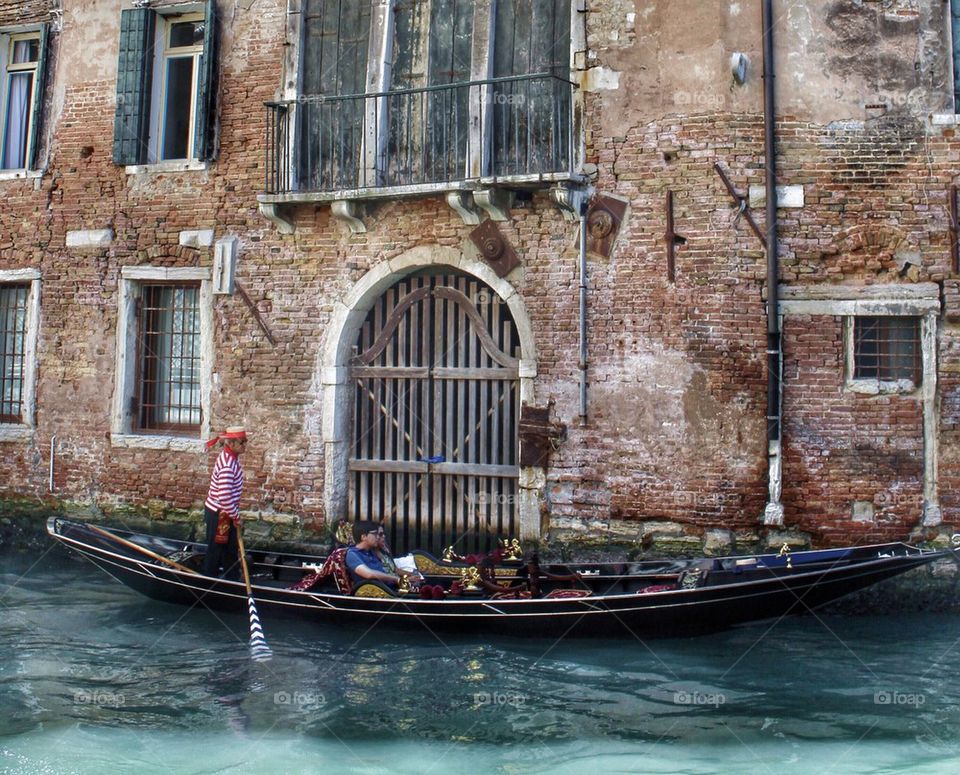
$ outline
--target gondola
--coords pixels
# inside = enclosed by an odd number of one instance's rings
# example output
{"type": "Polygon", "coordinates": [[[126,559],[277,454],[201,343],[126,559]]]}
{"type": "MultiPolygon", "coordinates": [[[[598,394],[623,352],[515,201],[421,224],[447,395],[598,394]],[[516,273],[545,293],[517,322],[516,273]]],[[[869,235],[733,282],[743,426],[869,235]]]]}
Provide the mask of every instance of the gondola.
{"type": "MultiPolygon", "coordinates": [[[[399,627],[436,631],[544,637],[592,636],[652,638],[701,634],[751,622],[805,613],[886,579],[944,558],[957,559],[957,549],[923,550],[900,542],[876,545],[791,552],[785,546],[779,553],[685,560],[667,559],[617,563],[575,563],[543,566],[548,573],[580,575],[575,581],[543,582],[540,598],[502,600],[460,584],[461,590],[438,599],[424,599],[417,593],[398,594],[374,583],[345,595],[331,576],[305,589],[304,576],[331,559],[326,556],[249,550],[254,599],[263,619],[281,615],[325,625],[399,627]]],[[[46,525],[50,535],[132,589],[158,601],[241,613],[248,608],[244,583],[205,576],[198,572],[206,545],[51,517],[46,525]]],[[[471,573],[462,560],[444,561],[425,553],[414,553],[417,565],[430,583],[446,589],[471,573]]],[[[522,563],[505,559],[497,568],[497,581],[508,585],[522,563]]]]}

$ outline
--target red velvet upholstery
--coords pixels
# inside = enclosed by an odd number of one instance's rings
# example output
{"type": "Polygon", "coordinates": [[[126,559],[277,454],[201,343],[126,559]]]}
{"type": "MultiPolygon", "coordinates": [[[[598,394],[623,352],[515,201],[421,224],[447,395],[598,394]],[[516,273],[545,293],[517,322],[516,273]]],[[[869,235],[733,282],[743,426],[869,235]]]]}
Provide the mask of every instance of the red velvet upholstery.
{"type": "Polygon", "coordinates": [[[295,591],[307,591],[324,579],[332,575],[339,592],[343,594],[352,594],[352,585],[345,561],[347,547],[336,550],[329,555],[319,571],[308,575],[295,584],[288,588],[295,591]]]}

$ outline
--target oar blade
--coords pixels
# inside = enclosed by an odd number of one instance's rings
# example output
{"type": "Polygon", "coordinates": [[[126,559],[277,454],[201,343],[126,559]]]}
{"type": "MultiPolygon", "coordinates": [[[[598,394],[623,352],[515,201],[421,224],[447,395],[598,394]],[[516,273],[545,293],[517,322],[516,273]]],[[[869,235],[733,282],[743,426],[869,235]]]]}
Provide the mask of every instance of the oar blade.
{"type": "Polygon", "coordinates": [[[248,599],[248,603],[250,623],[250,646],[251,658],[255,661],[260,662],[272,660],[273,653],[266,642],[253,597],[251,595],[248,599]]]}

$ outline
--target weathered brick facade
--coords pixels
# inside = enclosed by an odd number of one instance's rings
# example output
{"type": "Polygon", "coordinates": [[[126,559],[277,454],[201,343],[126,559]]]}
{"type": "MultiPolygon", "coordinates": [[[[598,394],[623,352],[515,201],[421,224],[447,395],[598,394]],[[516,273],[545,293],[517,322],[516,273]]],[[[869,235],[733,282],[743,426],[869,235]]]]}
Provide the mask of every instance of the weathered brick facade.
{"type": "MultiPolygon", "coordinates": [[[[450,249],[475,257],[467,226],[439,195],[373,201],[362,205],[366,233],[351,233],[325,203],[287,207],[295,232],[283,235],[258,209],[257,194],[264,192],[265,103],[282,95],[287,19],[285,0],[220,3],[216,160],[202,169],[130,171],[112,162],[119,16],[129,2],[0,2],[0,27],[53,20],[40,177],[0,180],[0,269],[38,268],[42,279],[35,431],[25,439],[0,441],[0,498],[175,519],[202,505],[210,459],[204,452],[122,446],[111,441],[111,403],[116,384],[118,294],[122,267],[211,267],[215,250],[180,246],[181,231],[206,229],[239,239],[238,278],[277,342],[274,347],[237,294],[213,297],[212,427],[240,421],[256,430],[246,457],[248,510],[279,534],[319,532],[331,515],[324,425],[324,347],[339,306],[368,273],[416,248],[450,249]],[[67,248],[68,231],[112,229],[109,247],[67,248]],[[53,439],[53,489],[47,487],[53,439]]],[[[708,530],[728,530],[749,541],[762,533],[767,499],[765,254],[713,168],[718,163],[741,192],[764,183],[759,11],[691,1],[649,4],[587,2],[585,51],[573,56],[583,67],[585,167],[595,191],[629,201],[629,214],[610,257],[589,256],[589,411],[586,425],[578,422],[578,222],[564,219],[545,191],[515,202],[507,221],[497,224],[523,264],[506,278],[524,302],[537,350],[535,401],[568,427],[537,488],[542,536],[639,540],[650,535],[701,539],[708,530]],[[676,280],[667,279],[665,192],[674,193],[675,228],[687,241],[677,249],[676,280]],[[726,64],[734,51],[747,51],[751,64],[745,85],[732,83],[726,64]]],[[[780,184],[803,187],[803,207],[780,209],[780,278],[786,286],[870,287],[939,284],[943,305],[936,347],[936,488],[944,524],[960,523],[960,397],[959,295],[950,261],[948,191],[960,175],[960,144],[951,122],[932,123],[930,114],[950,114],[948,34],[932,9],[893,9],[822,1],[779,4],[793,22],[807,4],[826,35],[816,51],[789,23],[777,32],[782,101],[777,124],[780,184]],[[871,46],[890,51],[879,88],[890,107],[882,116],[863,106],[881,98],[859,86],[871,78],[848,54],[871,46]],[[917,85],[905,45],[920,38],[925,82],[917,85]]],[[[787,314],[784,319],[783,484],[784,530],[808,534],[819,544],[906,537],[920,528],[925,509],[924,405],[919,393],[869,395],[846,390],[843,314],[787,314]]]]}

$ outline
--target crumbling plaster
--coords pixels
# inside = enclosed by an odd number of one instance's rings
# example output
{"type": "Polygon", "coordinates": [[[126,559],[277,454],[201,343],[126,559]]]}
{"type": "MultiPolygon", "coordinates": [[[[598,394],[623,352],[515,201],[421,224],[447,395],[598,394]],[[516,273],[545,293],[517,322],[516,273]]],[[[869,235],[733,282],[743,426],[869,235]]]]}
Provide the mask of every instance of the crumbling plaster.
{"type": "MultiPolygon", "coordinates": [[[[825,125],[836,120],[872,118],[877,114],[866,107],[884,102],[889,113],[940,112],[952,108],[949,44],[948,5],[936,0],[776,0],[774,4],[778,114],[825,125]]],[[[619,74],[620,90],[602,92],[602,132],[608,136],[622,136],[630,126],[667,115],[723,112],[756,114],[762,111],[762,28],[760,3],[689,0],[639,0],[591,4],[588,20],[589,65],[619,74]],[[730,57],[740,51],[750,59],[745,84],[737,85],[731,72],[730,57]]]]}

